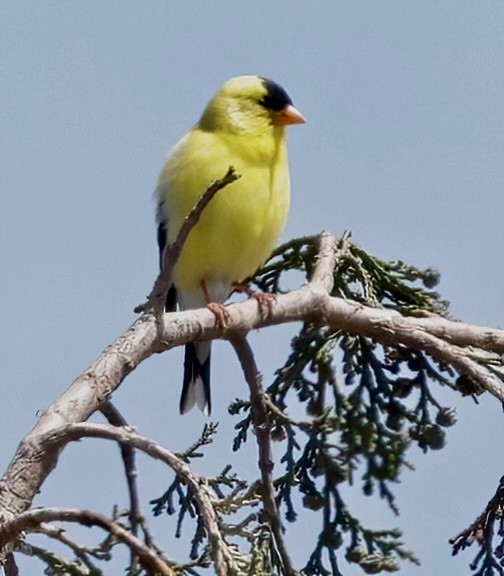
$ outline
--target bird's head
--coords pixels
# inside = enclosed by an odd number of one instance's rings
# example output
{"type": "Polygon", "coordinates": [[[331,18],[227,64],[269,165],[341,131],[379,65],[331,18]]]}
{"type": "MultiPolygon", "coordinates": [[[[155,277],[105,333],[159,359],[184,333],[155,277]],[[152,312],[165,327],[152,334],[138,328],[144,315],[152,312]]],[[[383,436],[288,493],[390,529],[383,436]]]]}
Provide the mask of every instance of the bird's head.
{"type": "Polygon", "coordinates": [[[292,101],[285,90],[277,83],[269,79],[258,76],[239,76],[227,81],[208,104],[199,122],[200,127],[204,130],[223,130],[236,133],[240,132],[259,133],[273,126],[283,127],[290,124],[298,124],[306,122],[303,116],[293,105],[292,101]]]}

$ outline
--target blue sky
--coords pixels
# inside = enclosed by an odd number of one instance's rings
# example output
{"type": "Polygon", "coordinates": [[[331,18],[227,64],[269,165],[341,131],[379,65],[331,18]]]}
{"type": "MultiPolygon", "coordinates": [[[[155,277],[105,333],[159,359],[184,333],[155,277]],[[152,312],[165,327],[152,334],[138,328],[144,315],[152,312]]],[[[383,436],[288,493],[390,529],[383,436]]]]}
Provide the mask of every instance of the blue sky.
{"type": "MultiPolygon", "coordinates": [[[[254,72],[281,82],[309,123],[290,129],[289,145],[293,190],[292,209],[283,239],[328,229],[336,233],[351,229],[354,240],[381,257],[441,269],[441,292],[451,303],[453,316],[475,323],[503,327],[504,274],[502,263],[504,196],[504,63],[503,4],[498,2],[440,1],[243,2],[96,1],[0,2],[0,257],[2,418],[0,464],[5,468],[19,440],[35,423],[37,411],[47,406],[134,318],[132,310],[148,294],[157,270],[152,192],[167,151],[197,119],[208,99],[227,77],[254,72]]],[[[441,391],[442,402],[458,406],[460,423],[449,431],[447,449],[430,455],[412,454],[417,471],[405,473],[398,489],[399,519],[353,490],[348,497],[374,527],[401,525],[406,542],[423,560],[422,568],[405,565],[401,575],[466,573],[472,552],[452,560],[447,539],[474,519],[493,492],[503,471],[494,449],[495,438],[502,438],[502,413],[496,401],[484,398],[479,406],[441,391]]],[[[205,421],[197,412],[179,418],[177,407],[182,368],[181,349],[151,359],[124,383],[114,400],[131,423],[173,449],[186,447],[205,421]]],[[[82,496],[84,506],[101,509],[118,499],[127,504],[122,479],[112,480],[111,466],[119,466],[115,448],[90,441],[67,450],[36,503],[79,505],[72,488],[78,483],[87,487],[82,496]]],[[[213,357],[214,419],[221,421],[222,435],[213,450],[214,472],[224,464],[234,422],[226,413],[227,403],[246,390],[232,351],[225,343],[216,343],[213,357]]],[[[283,359],[292,329],[283,327],[252,335],[252,342],[266,379],[283,359]]],[[[147,497],[158,494],[167,483],[162,470],[145,462],[141,474],[147,497]]],[[[292,541],[298,551],[306,541],[306,525],[292,526],[292,541]]],[[[235,461],[240,472],[252,471],[253,452],[235,461]]]]}

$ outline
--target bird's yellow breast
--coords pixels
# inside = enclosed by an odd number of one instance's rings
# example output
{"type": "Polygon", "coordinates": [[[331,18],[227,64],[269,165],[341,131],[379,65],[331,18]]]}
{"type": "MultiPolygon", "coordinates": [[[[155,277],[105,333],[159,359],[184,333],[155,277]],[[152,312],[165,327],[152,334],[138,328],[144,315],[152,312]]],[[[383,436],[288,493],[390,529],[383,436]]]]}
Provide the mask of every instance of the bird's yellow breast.
{"type": "Polygon", "coordinates": [[[290,185],[283,129],[274,129],[268,137],[235,138],[197,130],[191,131],[177,146],[170,155],[161,175],[158,188],[163,214],[168,224],[168,241],[173,242],[185,217],[211,181],[222,178],[230,166],[234,167],[240,178],[217,193],[203,213],[200,220],[190,232],[174,271],[173,281],[179,290],[189,292],[199,287],[202,280],[209,282],[215,281],[230,285],[252,274],[269,256],[284,226],[289,206],[290,185]]]}

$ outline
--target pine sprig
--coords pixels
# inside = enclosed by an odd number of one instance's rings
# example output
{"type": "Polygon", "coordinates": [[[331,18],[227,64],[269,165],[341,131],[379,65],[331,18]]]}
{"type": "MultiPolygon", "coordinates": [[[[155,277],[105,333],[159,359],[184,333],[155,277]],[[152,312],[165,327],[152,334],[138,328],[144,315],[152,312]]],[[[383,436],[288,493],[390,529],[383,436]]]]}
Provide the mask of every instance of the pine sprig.
{"type": "MultiPolygon", "coordinates": [[[[407,451],[415,444],[424,451],[441,449],[445,443],[445,429],[456,422],[456,411],[440,404],[431,390],[434,383],[457,389],[457,373],[452,367],[440,364],[423,352],[402,346],[384,346],[369,339],[324,326],[304,323],[291,343],[291,353],[267,389],[273,425],[273,438],[286,446],[281,461],[282,471],[276,480],[277,500],[289,522],[297,520],[295,493],[300,494],[303,507],[323,513],[325,527],[305,569],[306,574],[339,574],[335,550],[343,543],[344,535],[351,535],[346,554],[347,560],[359,563],[365,572],[374,573],[399,569],[395,558],[417,562],[412,553],[404,550],[398,530],[380,532],[369,530],[352,517],[344,504],[338,489],[340,482],[359,483],[365,496],[377,494],[386,501],[394,512],[398,513],[393,487],[405,467],[412,468],[407,459],[407,451]],[[294,401],[304,406],[308,419],[301,421],[288,417],[294,401]],[[322,553],[325,549],[330,568],[323,568],[322,553]],[[342,537],[337,547],[328,533],[342,537]]],[[[385,261],[370,254],[349,240],[346,234],[340,241],[332,295],[417,316],[434,314],[447,315],[449,306],[433,289],[439,281],[439,273],[433,268],[422,270],[399,261],[385,261]]],[[[276,292],[284,289],[284,275],[297,269],[308,281],[313,271],[317,249],[317,237],[305,237],[280,246],[256,275],[254,282],[263,291],[276,292]]],[[[237,425],[236,449],[246,440],[251,421],[248,402],[238,400],[229,408],[234,415],[244,411],[244,417],[237,425]]]]}

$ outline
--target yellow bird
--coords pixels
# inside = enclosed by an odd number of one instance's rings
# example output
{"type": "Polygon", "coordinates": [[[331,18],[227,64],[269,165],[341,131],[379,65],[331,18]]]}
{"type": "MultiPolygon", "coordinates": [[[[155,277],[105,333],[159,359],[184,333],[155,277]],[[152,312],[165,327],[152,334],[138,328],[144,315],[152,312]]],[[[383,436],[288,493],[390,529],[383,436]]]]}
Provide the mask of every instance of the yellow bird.
{"type": "MultiPolygon", "coordinates": [[[[241,178],[219,191],[203,212],[199,221],[190,232],[173,272],[173,285],[168,294],[166,309],[173,312],[178,302],[181,309],[193,309],[216,303],[223,304],[233,290],[233,286],[254,273],[270,254],[285,224],[290,198],[290,182],[285,139],[285,125],[304,123],[305,119],[295,107],[285,90],[272,80],[258,76],[241,76],[228,80],[209,102],[200,119],[170,152],[159,178],[155,194],[157,202],[158,241],[161,263],[165,247],[175,240],[184,219],[211,181],[222,178],[232,165],[241,178]]],[[[185,413],[196,403],[205,414],[211,413],[210,377],[210,342],[194,342],[186,345],[180,412],[185,413]]]]}

